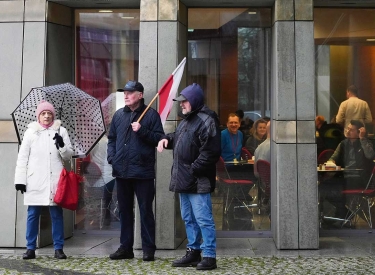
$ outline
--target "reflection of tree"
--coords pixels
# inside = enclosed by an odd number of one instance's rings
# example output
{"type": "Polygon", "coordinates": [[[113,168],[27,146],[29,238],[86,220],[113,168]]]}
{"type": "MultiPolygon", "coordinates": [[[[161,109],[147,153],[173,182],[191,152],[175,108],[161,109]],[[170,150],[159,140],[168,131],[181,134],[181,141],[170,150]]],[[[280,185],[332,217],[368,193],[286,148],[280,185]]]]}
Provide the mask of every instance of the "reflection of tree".
{"type": "Polygon", "coordinates": [[[238,105],[240,109],[249,110],[249,108],[256,110],[261,109],[261,100],[260,98],[259,83],[262,79],[260,73],[261,65],[260,65],[263,52],[260,48],[261,42],[260,40],[262,36],[262,29],[258,28],[238,28],[238,94],[238,105]]]}

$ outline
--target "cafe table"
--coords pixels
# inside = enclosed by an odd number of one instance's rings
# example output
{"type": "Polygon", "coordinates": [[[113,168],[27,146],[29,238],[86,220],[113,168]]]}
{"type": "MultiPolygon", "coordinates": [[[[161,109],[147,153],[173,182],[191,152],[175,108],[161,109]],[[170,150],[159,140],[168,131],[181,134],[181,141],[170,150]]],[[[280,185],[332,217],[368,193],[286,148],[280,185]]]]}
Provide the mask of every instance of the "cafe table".
{"type": "MultiPolygon", "coordinates": [[[[328,169],[321,169],[318,167],[317,166],[318,178],[318,185],[321,181],[323,177],[324,178],[325,175],[333,175],[333,173],[340,172],[361,171],[364,169],[358,169],[348,168],[350,169],[343,168],[339,167],[341,168],[332,169],[335,167],[331,167],[328,169]]],[[[343,223],[343,225],[351,221],[344,219],[337,218],[335,217],[325,216],[321,208],[322,203],[320,200],[320,194],[318,194],[319,210],[319,223],[321,228],[322,222],[325,219],[340,221],[344,222],[343,223]]]]}

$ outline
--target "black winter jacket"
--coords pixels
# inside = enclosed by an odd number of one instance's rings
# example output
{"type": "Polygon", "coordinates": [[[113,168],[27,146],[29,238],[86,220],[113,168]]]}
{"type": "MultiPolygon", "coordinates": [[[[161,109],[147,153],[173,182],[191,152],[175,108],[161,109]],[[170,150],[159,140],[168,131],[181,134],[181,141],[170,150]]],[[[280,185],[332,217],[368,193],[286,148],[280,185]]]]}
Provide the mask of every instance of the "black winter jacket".
{"type": "Polygon", "coordinates": [[[107,160],[112,166],[113,171],[112,175],[115,177],[124,178],[150,179],[155,178],[155,149],[160,139],[164,134],[162,124],[158,113],[154,109],[150,108],[140,122],[141,128],[136,132],[132,131],[131,123],[136,121],[146,107],[143,98],[140,107],[133,111],[127,106],[116,111],[113,117],[108,137],[108,155],[107,160]]]}
{"type": "Polygon", "coordinates": [[[209,193],[214,191],[216,179],[216,164],[221,154],[221,133],[219,129],[219,122],[216,113],[209,109],[207,106],[203,105],[195,111],[186,116],[180,114],[184,119],[177,128],[175,133],[169,134],[164,137],[168,139],[168,148],[173,148],[173,164],[171,174],[170,191],[181,193],[209,193]]]}

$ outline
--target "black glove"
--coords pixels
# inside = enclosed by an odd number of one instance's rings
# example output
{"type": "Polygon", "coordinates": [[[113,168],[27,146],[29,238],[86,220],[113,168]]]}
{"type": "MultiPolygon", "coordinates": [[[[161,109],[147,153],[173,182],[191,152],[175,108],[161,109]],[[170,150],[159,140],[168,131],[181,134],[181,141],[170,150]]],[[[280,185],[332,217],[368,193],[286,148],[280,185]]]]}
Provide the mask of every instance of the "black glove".
{"type": "Polygon", "coordinates": [[[21,191],[21,193],[22,195],[25,191],[26,193],[26,185],[22,184],[15,184],[15,188],[17,191],[21,191]]]}
{"type": "Polygon", "coordinates": [[[55,135],[53,139],[54,141],[55,139],[55,144],[57,149],[64,147],[65,143],[64,145],[63,138],[57,133],[55,133],[55,135]]]}

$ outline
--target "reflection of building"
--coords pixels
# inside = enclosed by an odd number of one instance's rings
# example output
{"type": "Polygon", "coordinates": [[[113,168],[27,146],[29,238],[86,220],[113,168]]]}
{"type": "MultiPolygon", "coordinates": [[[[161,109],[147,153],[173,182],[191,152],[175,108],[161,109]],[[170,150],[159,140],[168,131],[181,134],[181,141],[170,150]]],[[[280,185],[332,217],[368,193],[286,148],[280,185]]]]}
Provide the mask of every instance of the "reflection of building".
{"type": "MultiPolygon", "coordinates": [[[[316,113],[322,114],[329,120],[337,110],[337,106],[344,98],[345,88],[354,82],[362,92],[359,96],[368,102],[371,109],[375,108],[373,79],[374,47],[369,40],[375,37],[373,22],[373,9],[351,10],[332,6],[338,1],[264,0],[249,0],[242,9],[243,1],[213,0],[209,7],[206,1],[185,0],[181,1],[106,1],[105,9],[113,9],[113,13],[98,13],[103,1],[45,0],[0,1],[0,74],[2,78],[0,99],[0,152],[5,157],[0,161],[3,183],[2,201],[11,206],[0,213],[0,219],[11,221],[2,227],[1,233],[9,236],[1,247],[24,246],[25,209],[19,201],[21,195],[15,193],[12,183],[18,147],[9,115],[32,87],[70,81],[102,100],[117,88],[123,86],[126,80],[138,78],[144,85],[147,103],[184,56],[189,57],[181,87],[193,81],[199,82],[206,92],[207,104],[218,113],[224,125],[227,114],[241,108],[245,111],[258,110],[264,114],[271,109],[272,127],[272,224],[266,231],[271,232],[279,249],[318,248],[319,234],[318,218],[315,132],[314,121],[316,113]]],[[[184,237],[179,216],[177,199],[168,190],[169,171],[171,155],[166,153],[158,157],[156,187],[156,214],[158,228],[157,243],[158,248],[175,248],[184,237]]],[[[174,130],[175,121],[166,123],[166,132],[174,130]]],[[[239,236],[239,232],[221,232],[227,236],[239,236]]],[[[375,7],[375,1],[367,1],[363,5],[375,7]]],[[[176,119],[176,108],[171,113],[171,120],[176,119]]],[[[41,244],[48,243],[48,237],[41,239],[41,244]]],[[[361,8],[360,3],[348,7],[361,8]]],[[[139,227],[136,228],[139,246],[139,227]]],[[[259,235],[248,231],[247,235],[259,235]]],[[[123,99],[119,95],[117,104],[123,99]]]]}

